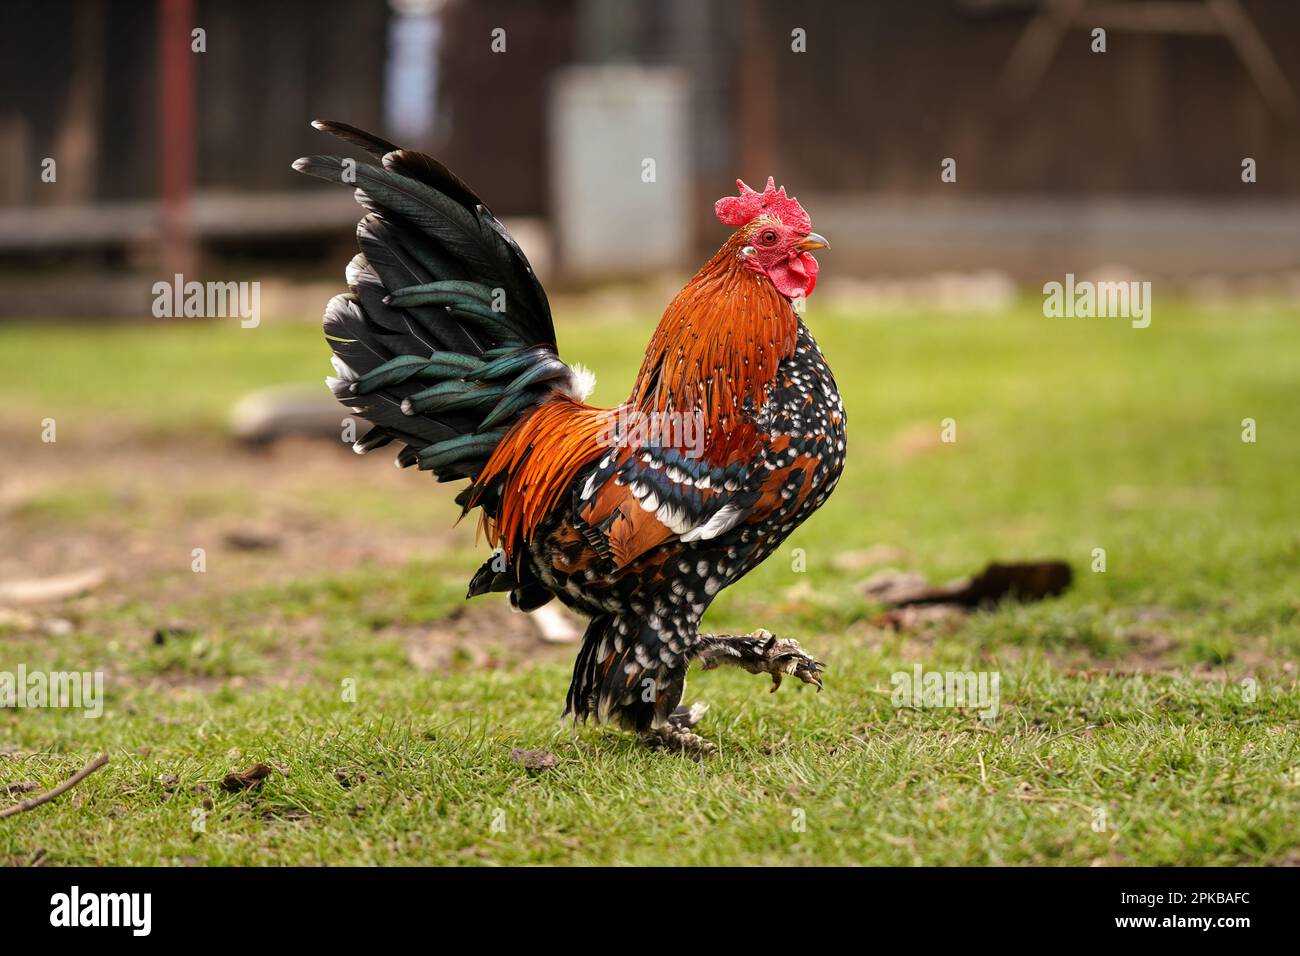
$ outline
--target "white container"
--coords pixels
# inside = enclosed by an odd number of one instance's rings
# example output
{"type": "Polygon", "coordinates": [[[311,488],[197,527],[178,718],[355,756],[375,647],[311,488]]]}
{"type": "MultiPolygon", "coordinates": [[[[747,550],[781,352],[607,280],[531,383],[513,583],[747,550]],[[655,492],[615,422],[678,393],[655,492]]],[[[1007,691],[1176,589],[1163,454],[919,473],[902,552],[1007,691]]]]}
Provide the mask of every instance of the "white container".
{"type": "Polygon", "coordinates": [[[673,68],[616,65],[571,67],[557,73],[550,90],[550,198],[562,271],[573,278],[592,280],[636,276],[682,266],[691,250],[690,205],[694,178],[691,164],[689,83],[683,71],[673,68]]]}

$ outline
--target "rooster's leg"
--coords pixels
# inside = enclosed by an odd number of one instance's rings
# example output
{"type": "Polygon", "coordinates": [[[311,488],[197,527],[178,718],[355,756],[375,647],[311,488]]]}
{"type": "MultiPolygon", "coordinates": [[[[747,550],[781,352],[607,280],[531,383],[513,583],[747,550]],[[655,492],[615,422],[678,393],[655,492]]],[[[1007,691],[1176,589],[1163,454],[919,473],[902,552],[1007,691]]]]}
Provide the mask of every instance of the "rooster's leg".
{"type": "MultiPolygon", "coordinates": [[[[664,749],[696,756],[713,752],[717,749],[713,743],[693,732],[692,728],[696,726],[709,707],[705,704],[698,702],[688,707],[680,705],[673,706],[664,723],[643,733],[643,739],[653,749],[664,749]]],[[[668,700],[679,700],[685,684],[684,677],[680,680],[671,682],[666,690],[672,695],[668,700]]]]}
{"type": "Polygon", "coordinates": [[[700,635],[694,653],[705,669],[711,669],[725,663],[740,667],[751,673],[771,675],[773,682],[772,693],[779,689],[783,675],[793,675],[805,683],[814,684],[820,692],[822,685],[821,673],[825,666],[805,652],[795,640],[778,637],[761,628],[748,635],[700,635]]]}

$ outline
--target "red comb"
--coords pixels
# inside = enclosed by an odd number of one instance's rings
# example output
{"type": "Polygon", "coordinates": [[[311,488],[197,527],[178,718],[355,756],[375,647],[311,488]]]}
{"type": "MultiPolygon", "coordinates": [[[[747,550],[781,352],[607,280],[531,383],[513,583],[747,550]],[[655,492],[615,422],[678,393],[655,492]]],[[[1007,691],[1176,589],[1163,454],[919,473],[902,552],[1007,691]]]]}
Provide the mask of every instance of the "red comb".
{"type": "Polygon", "coordinates": [[[811,230],[811,219],[795,197],[787,197],[784,187],[776,189],[773,178],[769,176],[765,191],[760,193],[750,188],[740,178],[736,181],[740,192],[739,196],[719,199],[715,204],[715,215],[724,225],[739,227],[764,214],[775,216],[788,226],[807,232],[811,230]]]}

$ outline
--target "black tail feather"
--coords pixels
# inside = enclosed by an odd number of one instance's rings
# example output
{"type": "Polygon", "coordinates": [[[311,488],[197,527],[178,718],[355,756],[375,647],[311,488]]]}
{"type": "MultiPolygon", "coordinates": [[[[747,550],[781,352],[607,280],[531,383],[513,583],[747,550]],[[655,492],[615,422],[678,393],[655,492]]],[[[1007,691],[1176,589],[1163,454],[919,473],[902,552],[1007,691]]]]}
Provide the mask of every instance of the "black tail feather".
{"type": "MultiPolygon", "coordinates": [[[[354,186],[358,201],[367,211],[356,229],[361,252],[347,267],[350,293],[331,300],[324,317],[325,334],[334,353],[336,374],[328,383],[341,402],[376,426],[353,446],[361,453],[397,440],[406,446],[398,453],[398,464],[432,470],[440,481],[477,476],[508,426],[572,382],[572,372],[558,359],[549,303],[522,251],[474,191],[442,163],[339,121],[318,121],[312,125],[362,149],[380,161],[379,165],[327,155],[298,159],[293,168],[313,177],[354,186]]],[[[515,582],[515,601],[521,606],[538,606],[543,596],[525,582],[515,582]]]]}
{"type": "Polygon", "coordinates": [[[378,159],[382,159],[385,154],[399,147],[377,136],[345,123],[337,121],[315,120],[311,125],[317,129],[334,135],[369,152],[378,159]]]}

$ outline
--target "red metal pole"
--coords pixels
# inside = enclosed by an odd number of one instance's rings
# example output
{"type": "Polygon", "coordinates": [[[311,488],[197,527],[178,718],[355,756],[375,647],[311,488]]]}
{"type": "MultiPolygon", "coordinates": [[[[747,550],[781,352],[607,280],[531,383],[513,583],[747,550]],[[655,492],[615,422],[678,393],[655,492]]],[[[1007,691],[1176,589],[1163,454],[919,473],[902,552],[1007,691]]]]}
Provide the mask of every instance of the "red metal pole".
{"type": "Polygon", "coordinates": [[[192,51],[192,31],[197,25],[194,21],[194,0],[158,0],[158,80],[159,90],[158,137],[162,214],[162,258],[169,277],[177,273],[188,275],[197,266],[191,215],[191,200],[195,184],[196,145],[195,140],[195,57],[203,55],[192,51]]]}

